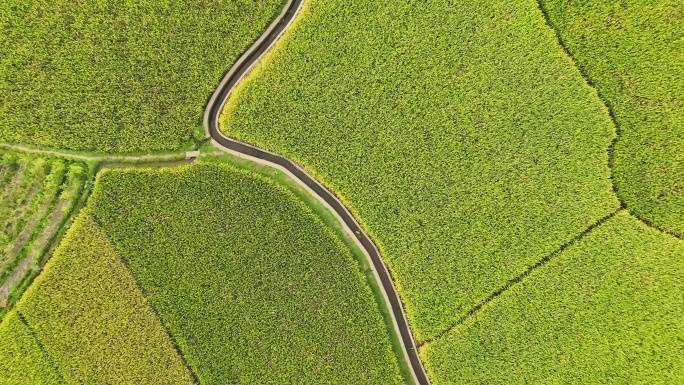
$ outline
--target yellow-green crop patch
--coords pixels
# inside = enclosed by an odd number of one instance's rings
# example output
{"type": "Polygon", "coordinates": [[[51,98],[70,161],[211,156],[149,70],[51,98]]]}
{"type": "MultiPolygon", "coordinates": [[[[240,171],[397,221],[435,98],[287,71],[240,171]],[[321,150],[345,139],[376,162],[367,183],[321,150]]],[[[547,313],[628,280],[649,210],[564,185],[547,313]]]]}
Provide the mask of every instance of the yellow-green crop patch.
{"type": "Polygon", "coordinates": [[[192,378],[172,344],[161,323],[147,303],[136,283],[105,234],[87,213],[82,213],[77,219],[41,274],[13,310],[23,316],[66,381],[72,384],[192,384],[192,378]]]}
{"type": "Polygon", "coordinates": [[[0,8],[0,141],[25,143],[37,146],[91,151],[130,152],[176,149],[193,139],[205,136],[201,130],[204,107],[224,71],[259,35],[280,10],[282,0],[245,0],[121,1],[115,0],[75,2],[70,0],[1,0],[0,8]]]}
{"type": "Polygon", "coordinates": [[[449,384],[684,384],[684,357],[681,352],[684,336],[684,281],[684,242],[648,227],[622,209],[616,216],[597,227],[580,240],[487,305],[478,313],[443,337],[422,348],[421,353],[434,385],[449,384]]]}
{"type": "Polygon", "coordinates": [[[268,179],[218,163],[200,163],[195,165],[161,169],[115,169],[103,171],[98,177],[89,206],[95,219],[109,236],[135,276],[202,384],[246,383],[305,383],[386,384],[403,382],[378,305],[359,266],[346,246],[316,215],[287,189],[268,179]]]}
{"type": "Polygon", "coordinates": [[[42,349],[39,343],[29,328],[16,313],[12,312],[0,324],[0,384],[6,385],[27,384],[44,384],[57,385],[65,383],[50,358],[42,349]]]}
{"type": "Polygon", "coordinates": [[[614,146],[613,155],[614,178],[619,195],[634,214],[659,228],[684,237],[684,2],[677,0],[654,1],[648,0],[587,0],[583,1],[541,0],[550,21],[577,62],[610,106],[620,130],[620,136],[614,146]]]}
{"type": "Polygon", "coordinates": [[[434,338],[494,291],[619,206],[610,183],[607,150],[615,134],[607,110],[565,54],[534,0],[397,2],[389,0],[310,0],[281,44],[257,67],[228,103],[221,124],[227,134],[296,160],[339,195],[378,243],[405,302],[408,316],[419,341],[434,338]]]}

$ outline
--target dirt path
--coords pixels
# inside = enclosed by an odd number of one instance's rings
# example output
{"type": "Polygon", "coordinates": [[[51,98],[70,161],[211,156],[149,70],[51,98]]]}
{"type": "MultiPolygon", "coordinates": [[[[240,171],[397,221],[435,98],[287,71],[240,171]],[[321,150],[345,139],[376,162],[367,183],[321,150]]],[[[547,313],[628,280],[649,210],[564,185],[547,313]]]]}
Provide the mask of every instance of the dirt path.
{"type": "Polygon", "coordinates": [[[46,177],[45,173],[41,173],[32,184],[27,193],[23,195],[22,199],[19,204],[8,216],[0,229],[6,235],[9,242],[13,242],[12,234],[16,234],[16,231],[21,231],[21,227],[17,225],[21,223],[20,220],[24,219],[24,215],[28,209],[33,199],[39,191],[39,188],[44,181],[46,177]]]}
{"type": "Polygon", "coordinates": [[[78,154],[42,149],[36,149],[14,144],[0,143],[0,147],[16,150],[23,152],[40,154],[51,155],[67,158],[89,161],[106,161],[110,162],[119,161],[132,161],[160,159],[171,159],[183,156],[187,158],[192,158],[196,157],[197,151],[192,151],[162,154],[132,155],[133,156],[119,155],[112,155],[94,156],[78,154]]]}
{"type": "Polygon", "coordinates": [[[212,96],[205,111],[204,126],[214,145],[222,150],[280,170],[305,188],[335,215],[346,231],[354,239],[369,261],[376,279],[379,283],[386,303],[392,317],[395,330],[400,337],[405,357],[410,367],[414,381],[419,384],[430,384],[416,349],[416,344],[412,334],[399,296],[387,268],[382,259],[376,246],[337,197],[300,167],[289,159],[228,137],[220,131],[219,120],[222,109],[231,93],[244,77],[263,56],[277,41],[294,19],[301,8],[303,0],[289,0],[283,11],[260,37],[235,63],[224,77],[212,96]]]}
{"type": "Polygon", "coordinates": [[[0,170],[0,189],[2,189],[3,188],[6,181],[6,177],[7,177],[11,170],[11,165],[9,164],[4,164],[0,170]]]}
{"type": "Polygon", "coordinates": [[[31,217],[15,240],[8,245],[9,250],[4,254],[0,260],[0,271],[4,270],[6,264],[10,262],[23,248],[28,240],[35,231],[38,225],[45,215],[46,216],[51,205],[50,201],[42,203],[40,209],[31,217]]]}

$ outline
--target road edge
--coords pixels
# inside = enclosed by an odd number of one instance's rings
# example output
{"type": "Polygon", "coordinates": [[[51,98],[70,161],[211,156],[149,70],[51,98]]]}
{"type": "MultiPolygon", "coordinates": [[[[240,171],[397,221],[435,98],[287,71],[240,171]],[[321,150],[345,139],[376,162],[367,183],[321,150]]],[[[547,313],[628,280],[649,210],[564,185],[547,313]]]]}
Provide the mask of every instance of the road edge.
{"type": "Polygon", "coordinates": [[[368,260],[381,290],[387,306],[390,310],[395,331],[399,335],[405,358],[409,365],[414,382],[422,385],[430,383],[418,352],[417,346],[409,325],[403,305],[388,269],[381,256],[378,248],[339,199],[301,167],[294,162],[282,156],[228,137],[221,132],[219,120],[224,106],[234,90],[251,70],[275,44],[298,15],[304,0],[289,0],[280,14],[252,46],[240,56],[223,78],[213,93],[205,109],[204,122],[207,138],[211,139],[213,145],[221,150],[280,170],[303,187],[333,213],[343,226],[344,230],[351,236],[368,260]]]}

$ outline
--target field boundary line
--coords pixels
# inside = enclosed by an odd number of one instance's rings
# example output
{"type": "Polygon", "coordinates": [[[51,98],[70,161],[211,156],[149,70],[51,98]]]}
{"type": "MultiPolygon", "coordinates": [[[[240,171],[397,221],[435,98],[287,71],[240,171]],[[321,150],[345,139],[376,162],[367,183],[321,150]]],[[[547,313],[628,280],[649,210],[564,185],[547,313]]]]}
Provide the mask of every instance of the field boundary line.
{"type": "MultiPolygon", "coordinates": [[[[152,305],[147,292],[146,291],[131,268],[127,260],[117,249],[117,245],[106,232],[102,232],[106,235],[108,241],[112,244],[116,252],[118,258],[124,266],[126,270],[135,282],[136,286],[140,291],[145,302],[148,307],[152,312],[156,320],[158,321],[179,357],[183,366],[185,366],[191,376],[193,384],[197,385],[201,384],[197,375],[190,365],[189,365],[181,348],[164,322],[156,308],[152,305]]],[[[102,229],[102,224],[98,221],[96,217],[92,216],[93,221],[102,229]]]]}
{"type": "Polygon", "coordinates": [[[171,159],[183,156],[187,159],[197,156],[197,151],[182,151],[171,153],[156,154],[136,155],[101,155],[95,156],[62,152],[57,150],[39,149],[27,147],[21,145],[6,143],[0,143],[0,147],[28,153],[40,154],[58,156],[58,157],[75,159],[87,161],[99,161],[103,162],[112,161],[137,161],[144,160],[167,159],[171,159]]]}
{"type": "Polygon", "coordinates": [[[684,237],[680,236],[653,224],[650,220],[644,218],[630,210],[620,193],[614,178],[614,148],[616,144],[620,139],[622,135],[622,130],[614,114],[613,107],[602,94],[571,52],[566,45],[557,29],[553,25],[546,9],[541,0],[537,0],[537,5],[543,16],[546,25],[553,33],[556,38],[558,44],[581,75],[588,87],[592,89],[606,109],[614,128],[614,136],[607,149],[608,157],[608,166],[610,173],[610,179],[613,191],[622,208],[628,211],[634,217],[643,223],[647,226],[683,241],[684,237]]]}
{"type": "Polygon", "coordinates": [[[23,314],[19,310],[14,310],[20,320],[27,328],[31,334],[34,338],[39,348],[46,356],[49,361],[64,384],[68,384],[68,382],[61,372],[53,357],[49,353],[44,346],[38,337],[37,333],[27,320],[23,314]]]}
{"type": "Polygon", "coordinates": [[[560,246],[559,248],[547,255],[529,267],[519,275],[507,281],[507,283],[491,294],[485,299],[473,307],[468,312],[447,328],[434,337],[421,343],[419,348],[427,344],[435,341],[443,337],[455,328],[464,323],[479,312],[482,308],[496,299],[512,287],[522,282],[528,276],[536,270],[544,266],[554,258],[576,243],[581,240],[596,228],[612,218],[620,212],[625,209],[621,207],[598,220],[574,237],[560,246]]]}
{"type": "Polygon", "coordinates": [[[296,163],[287,158],[224,135],[219,128],[219,120],[223,107],[238,84],[275,44],[295,19],[305,0],[289,0],[280,15],[275,19],[261,36],[232,66],[222,79],[208,102],[204,116],[204,127],[214,146],[224,151],[280,170],[303,187],[322,204],[332,212],[355,241],[368,260],[384,297],[407,362],[414,382],[421,385],[430,383],[425,370],[418,354],[417,345],[407,319],[403,304],[399,296],[388,268],[381,257],[378,248],[347,209],[337,197],[296,163]]]}

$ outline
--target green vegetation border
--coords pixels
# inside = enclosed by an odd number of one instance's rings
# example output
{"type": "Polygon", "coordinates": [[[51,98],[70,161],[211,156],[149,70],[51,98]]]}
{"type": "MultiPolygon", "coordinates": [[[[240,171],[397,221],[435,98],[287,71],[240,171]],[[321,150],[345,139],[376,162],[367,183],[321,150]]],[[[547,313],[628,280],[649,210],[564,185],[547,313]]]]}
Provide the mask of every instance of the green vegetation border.
{"type": "MultiPolygon", "coordinates": [[[[18,153],[27,154],[33,153],[42,156],[48,156],[65,158],[70,159],[75,158],[84,162],[90,162],[97,163],[108,162],[107,158],[111,158],[114,160],[119,157],[129,157],[129,158],[146,156],[150,158],[138,160],[141,162],[148,162],[156,157],[170,157],[167,159],[175,159],[174,155],[183,156],[189,151],[194,151],[200,148],[207,139],[186,141],[181,146],[174,150],[158,150],[122,152],[86,151],[82,151],[59,148],[53,148],[24,143],[14,143],[0,142],[0,151],[14,152],[18,153]],[[101,160],[78,159],[79,157],[102,158],[101,160]]],[[[124,159],[120,161],[133,162],[133,159],[124,159]]]]}

